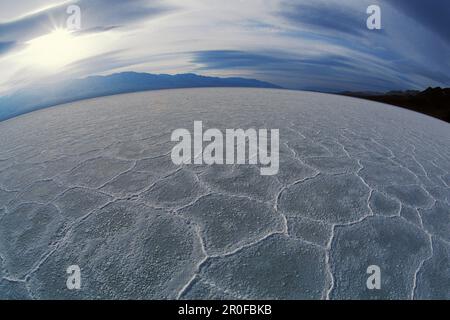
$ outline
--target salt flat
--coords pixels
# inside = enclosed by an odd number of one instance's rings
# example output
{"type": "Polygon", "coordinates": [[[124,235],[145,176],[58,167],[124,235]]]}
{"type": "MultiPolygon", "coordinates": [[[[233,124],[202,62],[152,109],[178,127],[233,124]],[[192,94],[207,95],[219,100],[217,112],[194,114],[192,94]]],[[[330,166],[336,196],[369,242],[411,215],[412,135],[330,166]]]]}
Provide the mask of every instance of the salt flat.
{"type": "Polygon", "coordinates": [[[69,299],[168,299],[172,298],[191,299],[373,299],[450,298],[450,125],[429,117],[395,107],[362,100],[325,94],[269,89],[249,89],[212,88],[156,91],[114,96],[77,102],[27,114],[0,123],[0,298],[69,299]],[[190,128],[197,119],[210,128],[251,128],[280,129],[280,169],[276,176],[261,176],[257,165],[174,165],[171,160],[171,131],[180,128],[190,128]],[[82,290],[68,290],[66,267],[79,264],[82,278],[82,290]],[[379,265],[382,283],[381,290],[369,290],[366,286],[368,265],[379,265]]]}

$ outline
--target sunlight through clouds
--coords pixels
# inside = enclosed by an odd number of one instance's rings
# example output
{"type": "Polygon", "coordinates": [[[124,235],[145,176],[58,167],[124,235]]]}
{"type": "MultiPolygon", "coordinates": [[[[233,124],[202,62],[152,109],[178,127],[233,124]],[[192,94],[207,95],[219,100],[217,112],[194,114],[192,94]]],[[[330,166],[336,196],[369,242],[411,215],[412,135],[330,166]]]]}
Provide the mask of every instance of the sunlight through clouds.
{"type": "Polygon", "coordinates": [[[48,34],[32,40],[27,43],[28,46],[22,54],[21,60],[26,64],[32,65],[38,67],[53,69],[63,67],[70,63],[85,57],[89,55],[89,45],[86,40],[81,37],[75,37],[68,31],[64,29],[56,29],[48,34]]]}
{"type": "Polygon", "coordinates": [[[21,86],[54,75],[60,77],[83,77],[95,74],[109,74],[120,71],[131,71],[172,74],[190,72],[212,76],[243,76],[271,82],[287,88],[326,91],[364,90],[421,89],[425,86],[447,86],[450,82],[450,42],[445,41],[447,34],[440,29],[444,26],[450,27],[446,21],[440,18],[444,13],[436,15],[436,21],[429,19],[433,12],[427,13],[416,10],[420,5],[411,5],[408,10],[390,0],[376,0],[383,11],[383,29],[372,31],[366,28],[366,10],[373,0],[294,0],[231,0],[226,2],[215,0],[145,0],[123,1],[119,0],[33,1],[21,0],[19,5],[6,4],[4,8],[15,8],[7,18],[3,10],[0,21],[0,68],[2,72],[0,91],[15,90],[21,86]],[[81,30],[74,32],[64,31],[70,4],[81,8],[81,30]]]}

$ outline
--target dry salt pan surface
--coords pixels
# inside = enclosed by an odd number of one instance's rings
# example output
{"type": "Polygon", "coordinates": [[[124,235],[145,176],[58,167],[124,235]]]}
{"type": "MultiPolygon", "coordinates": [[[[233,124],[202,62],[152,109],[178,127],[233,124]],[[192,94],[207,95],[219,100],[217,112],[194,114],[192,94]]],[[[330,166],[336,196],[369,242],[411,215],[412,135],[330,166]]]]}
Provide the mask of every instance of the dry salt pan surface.
{"type": "Polygon", "coordinates": [[[0,298],[113,299],[347,299],[411,299],[450,298],[450,128],[448,124],[417,113],[373,102],[324,94],[264,89],[231,89],[227,88],[154,91],[87,100],[34,112],[0,123],[0,298]],[[258,166],[252,165],[174,165],[171,160],[171,131],[180,128],[192,129],[194,120],[203,121],[204,128],[251,128],[280,129],[280,172],[274,176],[261,176],[258,166]],[[71,265],[80,265],[82,283],[81,290],[68,290],[66,268],[71,265]],[[366,288],[367,267],[378,264],[381,271],[381,290],[370,290],[366,288]]]}

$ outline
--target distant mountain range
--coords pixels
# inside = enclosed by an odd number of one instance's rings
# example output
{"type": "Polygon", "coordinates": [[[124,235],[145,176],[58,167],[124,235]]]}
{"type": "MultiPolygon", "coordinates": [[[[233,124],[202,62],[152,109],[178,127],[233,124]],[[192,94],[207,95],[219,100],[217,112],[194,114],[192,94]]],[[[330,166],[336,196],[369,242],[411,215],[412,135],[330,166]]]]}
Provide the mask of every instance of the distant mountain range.
{"type": "Polygon", "coordinates": [[[438,87],[434,88],[431,87],[423,91],[416,91],[412,90],[404,91],[391,91],[386,93],[368,92],[341,92],[342,95],[361,98],[398,106],[422,113],[426,114],[450,123],[450,88],[442,88],[438,87]]]}
{"type": "MultiPolygon", "coordinates": [[[[32,111],[52,106],[79,100],[117,94],[152,90],[182,88],[211,87],[229,87],[282,88],[271,83],[253,79],[234,77],[226,78],[202,76],[190,73],[173,75],[129,72],[124,72],[105,76],[96,76],[59,82],[39,84],[29,88],[22,89],[10,95],[0,97],[0,121],[5,120],[32,111]]],[[[391,91],[386,93],[372,92],[341,92],[340,94],[399,106],[435,117],[450,123],[450,88],[438,88],[429,88],[423,91],[410,90],[406,91],[391,91]]]]}
{"type": "Polygon", "coordinates": [[[82,79],[71,80],[58,83],[49,83],[37,85],[30,88],[23,89],[7,96],[0,97],[0,121],[25,113],[52,106],[84,99],[117,94],[151,90],[181,88],[210,87],[244,87],[267,88],[282,88],[273,84],[253,79],[240,78],[236,77],[228,78],[210,77],[193,74],[181,74],[175,75],[128,72],[124,72],[105,76],[93,76],[82,79]]]}

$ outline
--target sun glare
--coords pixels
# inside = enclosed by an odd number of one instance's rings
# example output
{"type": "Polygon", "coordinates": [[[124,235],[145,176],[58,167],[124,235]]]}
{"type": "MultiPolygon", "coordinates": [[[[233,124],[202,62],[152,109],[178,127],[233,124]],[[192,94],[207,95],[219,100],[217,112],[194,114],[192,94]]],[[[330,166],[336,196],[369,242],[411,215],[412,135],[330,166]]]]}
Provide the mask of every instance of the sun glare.
{"type": "Polygon", "coordinates": [[[57,29],[48,34],[32,40],[28,42],[28,47],[25,55],[27,62],[32,64],[37,67],[41,67],[51,69],[55,69],[60,68],[81,58],[85,52],[86,48],[81,41],[70,32],[63,29],[57,29]]]}

